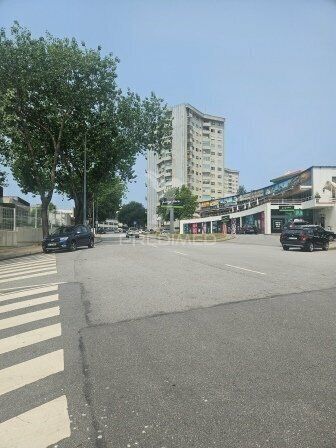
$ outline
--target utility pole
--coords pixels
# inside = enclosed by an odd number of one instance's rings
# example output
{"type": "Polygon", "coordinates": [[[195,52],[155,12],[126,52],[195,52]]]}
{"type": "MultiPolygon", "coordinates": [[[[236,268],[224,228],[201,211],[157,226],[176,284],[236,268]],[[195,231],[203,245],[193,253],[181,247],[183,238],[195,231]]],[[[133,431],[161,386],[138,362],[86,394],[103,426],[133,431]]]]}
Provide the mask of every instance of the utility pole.
{"type": "Polygon", "coordinates": [[[83,190],[83,224],[86,225],[87,217],[87,195],[86,190],[87,178],[86,167],[87,163],[86,159],[87,141],[87,132],[85,132],[84,137],[84,176],[83,183],[84,181],[83,190]]]}
{"type": "Polygon", "coordinates": [[[174,208],[172,205],[170,208],[170,234],[174,234],[175,231],[174,226],[174,208]]]}

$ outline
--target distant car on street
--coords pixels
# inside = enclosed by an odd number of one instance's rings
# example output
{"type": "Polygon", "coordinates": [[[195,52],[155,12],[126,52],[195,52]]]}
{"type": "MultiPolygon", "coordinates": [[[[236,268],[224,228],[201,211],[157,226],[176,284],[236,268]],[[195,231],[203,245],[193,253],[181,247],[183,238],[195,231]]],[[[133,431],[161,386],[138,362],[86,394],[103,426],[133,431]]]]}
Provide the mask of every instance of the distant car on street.
{"type": "Polygon", "coordinates": [[[106,234],[106,230],[103,228],[98,228],[97,233],[100,234],[106,234]]]}
{"type": "Polygon", "coordinates": [[[94,236],[89,226],[78,225],[76,226],[61,226],[55,229],[52,234],[44,238],[42,242],[42,250],[46,253],[55,250],[64,250],[75,251],[78,247],[85,246],[89,248],[94,248],[94,236]]]}
{"type": "Polygon", "coordinates": [[[126,238],[134,237],[135,238],[139,238],[140,236],[139,230],[136,228],[131,228],[133,227],[129,228],[126,234],[126,238]]]}
{"type": "Polygon", "coordinates": [[[258,234],[258,228],[252,225],[243,225],[241,229],[241,233],[246,234],[258,234]]]}
{"type": "Polygon", "coordinates": [[[280,237],[280,241],[284,250],[288,250],[293,247],[312,252],[316,249],[319,248],[326,251],[329,249],[329,239],[330,237],[327,231],[325,231],[321,226],[306,225],[308,226],[295,226],[295,228],[291,228],[283,230],[280,237]]]}
{"type": "Polygon", "coordinates": [[[310,225],[310,223],[300,218],[296,218],[289,221],[284,225],[284,229],[296,228],[297,226],[310,225]]]}

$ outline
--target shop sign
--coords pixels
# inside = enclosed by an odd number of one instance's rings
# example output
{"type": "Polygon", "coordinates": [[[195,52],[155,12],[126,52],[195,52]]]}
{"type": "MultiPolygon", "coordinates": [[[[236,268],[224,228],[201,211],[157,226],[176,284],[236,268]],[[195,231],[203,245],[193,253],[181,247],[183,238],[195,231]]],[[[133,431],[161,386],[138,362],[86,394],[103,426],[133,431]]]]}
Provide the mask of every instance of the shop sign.
{"type": "Polygon", "coordinates": [[[279,209],[279,211],[292,211],[296,208],[292,205],[293,206],[288,205],[282,206],[280,204],[279,209]]]}
{"type": "Polygon", "coordinates": [[[223,223],[226,223],[230,221],[230,216],[229,215],[226,215],[222,216],[222,219],[223,223]]]}

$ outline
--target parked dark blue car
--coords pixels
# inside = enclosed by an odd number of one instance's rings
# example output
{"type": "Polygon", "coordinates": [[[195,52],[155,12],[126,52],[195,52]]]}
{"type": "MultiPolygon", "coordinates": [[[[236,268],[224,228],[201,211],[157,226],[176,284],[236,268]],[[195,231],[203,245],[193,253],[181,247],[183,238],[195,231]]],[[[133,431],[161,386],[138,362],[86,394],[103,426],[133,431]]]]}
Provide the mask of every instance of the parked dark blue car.
{"type": "Polygon", "coordinates": [[[78,247],[83,246],[90,248],[94,248],[94,236],[89,226],[79,225],[76,226],[61,226],[55,229],[53,233],[43,239],[42,244],[42,248],[44,253],[54,250],[66,250],[75,251],[78,247]]]}

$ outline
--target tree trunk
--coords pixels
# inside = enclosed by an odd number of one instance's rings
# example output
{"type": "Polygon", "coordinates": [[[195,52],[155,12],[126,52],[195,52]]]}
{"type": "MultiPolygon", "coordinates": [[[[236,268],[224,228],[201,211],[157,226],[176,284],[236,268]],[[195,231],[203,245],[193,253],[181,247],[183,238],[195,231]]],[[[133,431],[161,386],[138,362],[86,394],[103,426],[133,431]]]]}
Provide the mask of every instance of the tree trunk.
{"type": "Polygon", "coordinates": [[[84,223],[83,222],[83,202],[82,195],[78,194],[80,195],[74,195],[75,208],[74,212],[75,222],[76,225],[84,223]]]}
{"type": "Polygon", "coordinates": [[[50,199],[47,197],[41,197],[41,209],[42,227],[43,237],[44,237],[48,236],[49,232],[49,226],[48,211],[48,207],[51,199],[50,199]]]}

